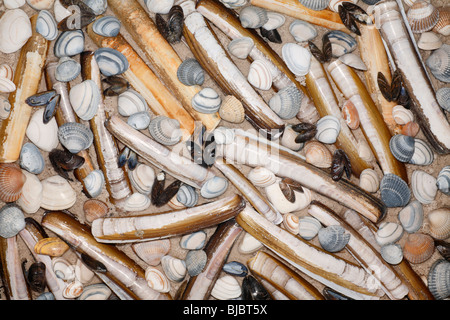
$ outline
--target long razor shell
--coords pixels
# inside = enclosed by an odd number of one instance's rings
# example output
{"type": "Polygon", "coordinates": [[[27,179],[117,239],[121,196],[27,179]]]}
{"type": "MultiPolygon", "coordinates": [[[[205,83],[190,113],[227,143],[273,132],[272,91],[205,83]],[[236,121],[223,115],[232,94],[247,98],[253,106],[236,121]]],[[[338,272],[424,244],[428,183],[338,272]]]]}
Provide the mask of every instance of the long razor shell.
{"type": "Polygon", "coordinates": [[[237,215],[245,206],[245,203],[240,195],[234,195],[202,205],[182,210],[165,212],[157,214],[141,214],[137,216],[102,218],[94,220],[92,224],[92,233],[97,241],[109,243],[121,243],[153,240],[191,233],[212,226],[230,219],[237,215]]]}
{"type": "Polygon", "coordinates": [[[131,127],[117,115],[113,115],[106,121],[105,126],[118,140],[141,156],[141,157],[150,162],[158,168],[167,172],[176,178],[194,187],[199,189],[211,178],[215,176],[211,170],[205,168],[185,157],[172,151],[166,147],[158,143],[146,135],[131,127]]]}
{"type": "Polygon", "coordinates": [[[396,1],[383,1],[375,6],[378,18],[375,22],[380,29],[381,34],[387,45],[395,63],[402,76],[404,84],[407,90],[412,102],[411,108],[425,136],[437,153],[444,154],[450,153],[450,125],[436,99],[436,95],[421,59],[418,54],[408,32],[396,1]]]}
{"type": "Polygon", "coordinates": [[[93,23],[87,26],[87,33],[92,40],[100,47],[105,47],[117,50],[123,54],[129,62],[130,66],[122,75],[130,84],[130,85],[144,97],[153,113],[156,115],[163,115],[178,120],[183,131],[183,137],[185,141],[193,132],[194,128],[194,120],[187,110],[183,106],[181,102],[172,94],[166,86],[138,54],[124,37],[120,34],[115,37],[104,37],[97,34],[93,31],[93,23]]]}
{"type": "Polygon", "coordinates": [[[370,277],[364,269],[348,261],[332,255],[283,229],[275,225],[263,217],[248,205],[235,219],[243,229],[265,245],[269,249],[310,277],[350,297],[357,299],[378,299],[381,294],[374,286],[370,284],[370,277]]]}
{"type": "Polygon", "coordinates": [[[248,260],[247,264],[251,272],[260,278],[268,282],[279,291],[292,300],[325,300],[324,296],[312,285],[297,273],[280,260],[263,251],[258,251],[255,256],[248,260]]]}
{"type": "Polygon", "coordinates": [[[395,174],[401,178],[406,182],[408,181],[405,165],[397,160],[392,154],[389,147],[389,142],[391,138],[390,132],[372,98],[366,87],[354,70],[337,59],[328,66],[328,70],[332,78],[339,89],[347,99],[352,101],[358,111],[360,122],[360,126],[379,163],[384,173],[391,173],[395,174]]]}
{"type": "Polygon", "coordinates": [[[260,166],[265,167],[281,177],[288,177],[296,181],[305,187],[320,194],[336,201],[347,207],[352,209],[374,222],[382,220],[386,213],[387,209],[380,200],[371,195],[354,184],[344,179],[337,181],[333,181],[330,174],[307,163],[299,157],[293,155],[278,148],[274,148],[249,137],[237,135],[233,141],[226,145],[218,145],[216,151],[216,157],[222,156],[228,160],[254,167],[260,166]]]}
{"type": "Polygon", "coordinates": [[[348,33],[349,32],[342,22],[338,14],[330,10],[324,10],[316,11],[305,7],[297,0],[250,0],[250,3],[255,6],[264,8],[268,10],[280,13],[323,27],[334,30],[340,30],[348,33]]]}
{"type": "Polygon", "coordinates": [[[252,205],[257,211],[263,215],[269,220],[276,224],[280,224],[282,222],[283,218],[280,213],[261,193],[239,170],[231,164],[226,162],[223,158],[216,158],[214,165],[223,173],[226,178],[230,180],[233,184],[241,193],[252,205]]]}
{"type": "Polygon", "coordinates": [[[341,115],[342,113],[329,79],[321,63],[316,58],[312,57],[310,70],[306,77],[306,84],[320,116],[323,117],[329,115],[337,117],[341,124],[341,128],[335,144],[336,148],[344,150],[350,160],[353,174],[358,177],[362,171],[369,168],[373,168],[373,165],[359,157],[357,140],[341,115]]]}
{"type": "Polygon", "coordinates": [[[31,300],[31,293],[28,289],[28,285],[23,272],[20,259],[17,239],[17,235],[12,237],[6,238],[0,237],[0,259],[2,267],[1,274],[5,294],[9,300],[31,300]]]}
{"type": "MultiPolygon", "coordinates": [[[[60,102],[55,115],[56,123],[60,126],[68,122],[80,122],[79,118],[73,110],[69,97],[69,92],[70,84],[66,82],[61,82],[55,79],[55,71],[58,64],[57,62],[49,62],[45,69],[45,77],[47,88],[55,90],[60,96],[60,102]]],[[[77,154],[85,159],[84,164],[80,167],[74,170],[74,175],[82,184],[86,193],[87,191],[84,180],[94,169],[94,165],[88,150],[82,150],[77,154]]]]}
{"type": "Polygon", "coordinates": [[[381,287],[391,299],[401,299],[408,294],[408,290],[407,286],[403,284],[402,279],[398,276],[396,271],[387,263],[384,260],[378,252],[354,229],[330,209],[322,204],[314,201],[309,208],[308,213],[320,221],[324,226],[341,225],[350,236],[349,241],[346,246],[347,250],[352,254],[361,265],[379,281],[381,287]]]}
{"type": "Polygon", "coordinates": [[[374,101],[382,115],[384,120],[392,135],[400,132],[401,126],[396,123],[392,115],[392,110],[396,105],[396,103],[387,101],[381,93],[380,89],[377,82],[378,73],[381,72],[391,84],[392,79],[388,56],[379,31],[374,24],[358,24],[361,35],[356,37],[358,44],[361,58],[367,67],[367,69],[364,73],[368,89],[372,94],[374,101]]]}
{"type": "Polygon", "coordinates": [[[154,68],[156,73],[191,115],[195,120],[200,121],[204,124],[208,131],[212,130],[219,124],[220,120],[218,113],[208,114],[203,114],[194,110],[191,104],[192,98],[201,90],[201,86],[186,86],[179,81],[177,75],[177,71],[182,61],[176,52],[158,30],[156,26],[144,8],[135,0],[112,0],[108,2],[108,7],[112,10],[138,46],[143,52],[154,68]]]}
{"type": "Polygon", "coordinates": [[[183,33],[186,40],[191,50],[201,65],[216,81],[227,94],[232,94],[242,101],[245,108],[247,117],[256,125],[257,129],[261,129],[265,131],[280,130],[284,129],[284,121],[273,112],[264,100],[251,85],[222,46],[216,35],[202,15],[196,11],[185,17],[183,33]]]}
{"type": "Polygon", "coordinates": [[[216,230],[209,240],[204,249],[207,255],[207,263],[201,273],[194,277],[190,277],[180,297],[181,300],[203,300],[208,298],[215,283],[221,273],[222,268],[226,261],[232,247],[238,237],[243,231],[241,227],[236,223],[235,219],[231,219],[219,225],[216,230]]]}
{"type": "Polygon", "coordinates": [[[106,271],[100,274],[109,279],[134,298],[145,300],[171,300],[171,295],[164,293],[160,293],[150,288],[145,279],[145,270],[124,253],[114,246],[104,244],[97,242],[91,233],[89,227],[82,224],[68,213],[58,211],[46,212],[42,220],[42,226],[53,232],[68,243],[77,253],[85,255],[92,260],[102,264],[106,271]]]}
{"type": "Polygon", "coordinates": [[[15,72],[13,81],[16,86],[17,90],[10,94],[9,99],[11,110],[8,117],[1,122],[0,131],[1,142],[0,147],[0,162],[13,162],[19,159],[20,153],[28,124],[32,113],[32,108],[24,101],[29,97],[37,93],[38,91],[43,70],[47,57],[49,42],[43,36],[36,32],[35,27],[38,15],[36,14],[30,18],[33,32],[26,44],[22,47],[15,72]]]}

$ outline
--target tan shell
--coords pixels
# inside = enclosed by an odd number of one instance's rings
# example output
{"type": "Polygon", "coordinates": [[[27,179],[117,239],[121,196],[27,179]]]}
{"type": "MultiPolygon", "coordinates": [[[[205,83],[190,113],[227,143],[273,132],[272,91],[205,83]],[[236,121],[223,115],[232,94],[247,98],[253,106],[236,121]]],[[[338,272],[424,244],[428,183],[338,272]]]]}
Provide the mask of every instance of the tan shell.
{"type": "Polygon", "coordinates": [[[161,261],[162,257],[166,255],[169,251],[171,246],[169,239],[160,239],[162,240],[147,241],[149,242],[133,243],[132,248],[136,255],[144,261],[151,266],[157,266],[161,261]]]}
{"type": "Polygon", "coordinates": [[[150,287],[156,291],[165,293],[170,291],[171,287],[169,279],[165,276],[165,274],[155,267],[150,266],[146,268],[145,273],[145,279],[146,279],[149,286],[150,287]]]}
{"type": "Polygon", "coordinates": [[[34,174],[30,173],[25,170],[21,170],[26,177],[26,180],[23,186],[21,194],[19,198],[16,202],[22,209],[26,213],[36,213],[40,208],[42,197],[42,184],[38,177],[34,174]]]}
{"type": "Polygon", "coordinates": [[[38,254],[47,255],[53,257],[59,257],[63,255],[69,248],[69,246],[64,241],[57,237],[51,237],[47,238],[44,238],[38,241],[34,247],[34,251],[38,254]]]}
{"type": "Polygon", "coordinates": [[[409,122],[414,121],[414,116],[412,112],[401,105],[396,105],[392,110],[392,115],[394,119],[395,122],[400,125],[404,125],[409,122]]]}
{"type": "Polygon", "coordinates": [[[242,123],[245,119],[245,112],[244,108],[242,104],[236,97],[232,95],[227,95],[223,100],[220,108],[219,109],[219,114],[222,119],[228,122],[233,123],[237,123],[235,124],[242,123]]]}
{"type": "Polygon", "coordinates": [[[327,168],[331,167],[332,159],[332,154],[328,148],[323,144],[317,141],[309,141],[305,144],[304,149],[306,160],[306,162],[320,168],[327,168]]]}
{"type": "Polygon", "coordinates": [[[442,8],[438,8],[439,14],[439,19],[436,25],[432,30],[433,31],[445,36],[449,36],[450,34],[450,8],[448,7],[440,7],[442,8]]]}
{"type": "Polygon", "coordinates": [[[41,207],[47,210],[52,210],[54,211],[68,209],[74,205],[77,199],[77,195],[75,191],[66,179],[58,175],[54,175],[56,176],[51,176],[41,181],[43,189],[42,194],[42,198],[41,207]]]}
{"type": "Polygon", "coordinates": [[[434,241],[432,237],[426,234],[418,233],[409,234],[403,248],[403,252],[404,258],[408,260],[411,263],[415,264],[419,264],[424,262],[430,258],[434,251],[435,246],[434,241]]]}
{"type": "Polygon", "coordinates": [[[439,12],[436,7],[432,4],[425,0],[417,0],[409,9],[407,13],[407,17],[412,31],[415,33],[421,33],[432,30],[436,25],[439,19],[439,12]]]}
{"type": "Polygon", "coordinates": [[[83,210],[85,217],[86,221],[90,223],[96,219],[104,217],[108,214],[109,210],[109,209],[108,205],[104,202],[98,199],[87,199],[83,205],[83,210]]]}
{"type": "Polygon", "coordinates": [[[73,281],[67,284],[63,291],[63,297],[67,298],[68,299],[74,299],[79,297],[83,292],[83,285],[80,281],[76,280],[73,281]]]}
{"type": "Polygon", "coordinates": [[[432,237],[439,240],[443,240],[450,237],[450,208],[442,208],[436,209],[428,213],[427,218],[429,228],[429,232],[432,237]]]}
{"type": "Polygon", "coordinates": [[[371,193],[374,193],[378,191],[380,184],[380,179],[378,175],[375,170],[369,168],[364,170],[363,170],[360,175],[359,182],[359,186],[364,190],[371,193]]]}
{"type": "Polygon", "coordinates": [[[26,181],[26,177],[17,163],[0,163],[0,200],[7,202],[13,202],[19,199],[24,185],[26,181]]]}

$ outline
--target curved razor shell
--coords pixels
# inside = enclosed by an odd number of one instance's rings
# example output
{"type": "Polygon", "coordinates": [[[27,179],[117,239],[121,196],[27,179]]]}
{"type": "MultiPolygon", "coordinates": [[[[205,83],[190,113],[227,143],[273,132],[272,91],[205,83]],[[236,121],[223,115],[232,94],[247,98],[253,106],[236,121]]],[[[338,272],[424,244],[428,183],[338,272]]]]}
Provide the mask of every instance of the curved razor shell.
{"type": "Polygon", "coordinates": [[[217,157],[221,156],[227,159],[227,161],[233,161],[253,167],[260,166],[265,167],[281,177],[288,177],[299,183],[303,186],[338,202],[345,206],[354,210],[374,222],[382,220],[386,213],[387,209],[380,200],[371,195],[352,183],[344,179],[337,181],[333,181],[331,175],[325,171],[315,167],[307,163],[302,159],[284,151],[259,142],[255,139],[248,137],[237,135],[235,139],[230,144],[217,146],[216,153],[217,157]]]}
{"type": "Polygon", "coordinates": [[[144,97],[153,113],[156,115],[163,115],[178,120],[183,131],[183,136],[185,140],[193,133],[194,127],[194,120],[187,110],[183,106],[181,102],[172,94],[166,86],[138,54],[124,37],[120,34],[115,37],[103,37],[97,34],[93,30],[93,23],[87,27],[87,33],[92,40],[100,47],[105,47],[114,49],[122,53],[127,59],[130,65],[127,71],[122,74],[122,77],[126,79],[132,87],[144,97]]]}
{"type": "Polygon", "coordinates": [[[381,114],[372,99],[366,87],[354,70],[337,59],[328,66],[328,70],[335,83],[346,99],[351,100],[357,109],[360,120],[360,126],[379,163],[384,173],[393,173],[400,177],[406,182],[408,181],[405,165],[397,160],[392,154],[389,147],[389,143],[391,136],[388,128],[383,119],[381,114]]]}
{"type": "MultiPolygon", "coordinates": [[[[69,84],[66,82],[61,82],[55,79],[55,71],[58,64],[57,62],[49,62],[45,69],[45,77],[47,88],[55,90],[60,96],[60,102],[55,114],[55,118],[58,125],[59,126],[69,122],[81,122],[74,111],[70,102],[69,95],[69,84]]],[[[85,159],[84,163],[81,167],[74,169],[74,174],[78,181],[80,181],[83,186],[84,191],[87,192],[84,180],[94,169],[93,162],[88,150],[82,150],[77,154],[85,159]]]]}
{"type": "Polygon", "coordinates": [[[141,156],[141,157],[150,162],[158,168],[167,172],[176,178],[196,188],[201,188],[206,181],[215,176],[213,172],[170,150],[164,146],[158,143],[146,135],[134,129],[130,126],[118,116],[114,115],[107,120],[105,126],[118,140],[141,156]]]}
{"type": "Polygon", "coordinates": [[[443,111],[440,107],[436,99],[436,95],[431,82],[421,61],[421,57],[418,56],[401,15],[398,5],[395,1],[381,1],[375,8],[379,18],[376,22],[380,29],[381,34],[387,45],[394,61],[403,78],[404,83],[412,102],[411,108],[424,134],[437,153],[446,154],[450,153],[450,125],[443,111]]]}
{"type": "Polygon", "coordinates": [[[340,131],[335,144],[336,148],[344,150],[350,160],[353,174],[358,177],[363,170],[374,167],[373,165],[359,157],[358,150],[358,142],[350,129],[342,117],[342,113],[329,79],[321,63],[316,58],[312,57],[310,70],[306,77],[306,84],[320,116],[321,117],[332,115],[338,118],[341,124],[340,131]]]}
{"type": "Polygon", "coordinates": [[[1,272],[2,280],[5,294],[9,300],[31,300],[31,292],[29,292],[26,280],[22,269],[17,240],[17,236],[12,236],[14,237],[6,238],[0,237],[0,259],[2,267],[1,272]]]}
{"type": "Polygon", "coordinates": [[[232,60],[219,41],[216,35],[202,15],[196,11],[185,17],[183,34],[191,50],[201,65],[216,81],[226,93],[236,96],[243,104],[245,108],[247,117],[256,125],[257,129],[261,129],[269,132],[272,130],[282,130],[284,127],[284,121],[275,114],[266,103],[262,97],[258,94],[232,60]]]}
{"type": "MultiPolygon", "coordinates": [[[[94,144],[98,160],[98,164],[104,175],[106,187],[110,196],[110,201],[118,205],[123,204],[124,200],[130,196],[132,192],[131,188],[131,184],[126,173],[125,174],[124,168],[120,168],[118,164],[119,151],[113,136],[108,131],[105,126],[105,122],[108,116],[105,110],[104,100],[102,95],[96,115],[89,121],[92,132],[94,136],[94,144]]],[[[91,80],[95,82],[100,89],[101,87],[101,74],[93,52],[85,51],[80,57],[82,68],[82,76],[84,80],[91,80]]]]}
{"type": "Polygon", "coordinates": [[[208,114],[201,113],[194,110],[191,103],[193,97],[201,90],[201,86],[186,86],[179,81],[177,75],[177,71],[182,61],[176,52],[157,29],[157,27],[148,14],[138,1],[132,0],[113,0],[108,2],[108,6],[114,13],[131,36],[139,48],[141,48],[146,57],[154,68],[155,72],[161,80],[176,97],[196,121],[200,121],[204,124],[208,131],[212,130],[219,124],[220,120],[218,113],[208,114]]]}
{"type": "Polygon", "coordinates": [[[245,206],[245,203],[240,195],[231,196],[206,204],[182,210],[165,212],[157,214],[143,214],[136,216],[102,218],[94,220],[92,224],[92,233],[96,240],[100,242],[115,243],[121,243],[152,240],[170,237],[194,232],[230,219],[237,215],[245,206]]]}
{"type": "Polygon", "coordinates": [[[340,30],[348,33],[349,31],[342,22],[338,14],[330,10],[324,10],[316,11],[305,7],[297,0],[250,0],[250,3],[255,6],[264,8],[268,10],[284,14],[307,22],[334,30],[340,30]]]}
{"type": "Polygon", "coordinates": [[[235,219],[231,219],[219,225],[214,233],[209,240],[204,249],[207,255],[207,263],[201,273],[189,279],[180,297],[181,300],[202,300],[208,298],[213,287],[220,274],[235,241],[242,232],[242,228],[236,223],[235,219]]]}
{"type": "Polygon", "coordinates": [[[268,282],[279,291],[292,300],[325,300],[324,296],[312,285],[280,260],[263,251],[258,251],[254,257],[247,261],[247,264],[251,272],[260,278],[268,282]]]}
{"type": "Polygon", "coordinates": [[[100,263],[107,269],[101,274],[110,279],[124,290],[137,299],[148,300],[164,300],[171,299],[170,295],[155,291],[148,286],[145,277],[145,272],[138,264],[117,248],[106,244],[98,243],[92,235],[88,226],[82,224],[70,215],[60,211],[46,212],[42,220],[42,226],[53,232],[69,244],[78,253],[86,255],[90,258],[100,263]]]}
{"type": "Polygon", "coordinates": [[[330,287],[350,297],[357,299],[379,299],[380,293],[370,283],[370,277],[364,269],[334,255],[328,253],[318,247],[311,245],[306,241],[273,224],[263,217],[250,207],[246,207],[235,219],[243,229],[265,245],[269,249],[309,276],[325,285],[330,287]]]}
{"type": "Polygon", "coordinates": [[[227,163],[223,158],[216,158],[214,165],[223,173],[226,178],[230,180],[233,184],[240,192],[252,205],[257,211],[263,215],[269,220],[276,224],[280,224],[283,220],[283,218],[280,213],[261,193],[240,171],[231,164],[227,163]]]}
{"type": "Polygon", "coordinates": [[[386,263],[379,253],[354,229],[330,209],[323,205],[317,202],[313,202],[308,211],[309,214],[319,220],[324,226],[339,225],[343,227],[346,233],[350,234],[349,241],[346,246],[347,250],[352,254],[361,265],[379,281],[381,286],[388,296],[392,299],[401,299],[408,294],[408,288],[402,281],[390,264],[386,263]]]}
{"type": "Polygon", "coordinates": [[[39,88],[40,81],[45,63],[47,58],[49,43],[43,36],[36,32],[35,28],[38,14],[36,14],[30,18],[33,32],[27,43],[22,48],[18,59],[13,81],[16,86],[17,90],[10,94],[9,99],[11,110],[7,118],[2,121],[0,127],[0,135],[2,142],[0,145],[0,162],[13,162],[19,159],[20,153],[28,124],[31,117],[32,108],[24,101],[29,97],[37,93],[39,88]]]}

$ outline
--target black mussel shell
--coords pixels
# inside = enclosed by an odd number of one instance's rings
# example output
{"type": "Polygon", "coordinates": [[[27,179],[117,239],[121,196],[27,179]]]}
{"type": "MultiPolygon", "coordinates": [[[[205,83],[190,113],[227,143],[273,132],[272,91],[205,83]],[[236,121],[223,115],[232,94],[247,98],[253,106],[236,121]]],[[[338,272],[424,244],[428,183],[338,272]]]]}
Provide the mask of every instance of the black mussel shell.
{"type": "Polygon", "coordinates": [[[242,285],[242,299],[245,300],[272,300],[271,296],[258,280],[251,275],[247,275],[243,280],[242,285]]]}
{"type": "Polygon", "coordinates": [[[176,180],[173,182],[166,188],[163,191],[155,200],[154,206],[160,207],[168,203],[178,192],[181,185],[181,181],[180,180],[176,180]]]}
{"type": "Polygon", "coordinates": [[[191,158],[193,162],[202,166],[206,168],[210,167],[214,164],[215,160],[215,154],[216,144],[214,134],[208,134],[205,139],[206,129],[204,125],[196,126],[193,134],[191,139],[187,143],[187,147],[190,152],[191,158]]]}
{"type": "Polygon", "coordinates": [[[271,42],[279,44],[282,43],[282,39],[280,34],[277,29],[267,30],[262,27],[260,29],[261,36],[271,42]]]}
{"type": "Polygon", "coordinates": [[[323,290],[323,296],[324,296],[326,300],[353,300],[353,299],[342,294],[334,290],[329,287],[325,287],[323,290]]]}
{"type": "MultiPolygon", "coordinates": [[[[46,277],[45,275],[46,271],[46,267],[44,263],[42,262],[34,262],[29,268],[27,272],[23,272],[27,275],[26,278],[27,282],[32,290],[37,292],[40,293],[44,292],[46,285],[46,277]]],[[[25,265],[26,261],[25,260],[22,264],[22,267],[25,271],[25,265]]]]}
{"type": "Polygon", "coordinates": [[[286,199],[292,203],[296,202],[295,192],[293,191],[295,191],[303,193],[304,191],[301,185],[295,181],[290,178],[284,178],[280,181],[279,185],[282,192],[286,199]]]}
{"type": "Polygon", "coordinates": [[[397,101],[400,95],[402,88],[402,79],[401,75],[398,70],[396,70],[393,75],[392,77],[392,81],[389,85],[388,81],[383,73],[379,72],[377,76],[377,80],[379,88],[383,96],[386,100],[390,102],[397,101]]]}
{"type": "Polygon", "coordinates": [[[43,123],[46,124],[55,116],[57,109],[58,108],[61,96],[58,94],[55,96],[46,104],[43,115],[43,123]]]}
{"type": "Polygon", "coordinates": [[[29,106],[34,107],[38,107],[47,105],[57,94],[55,90],[51,90],[39,93],[38,93],[27,98],[25,101],[29,106]]]}
{"type": "Polygon", "coordinates": [[[351,174],[351,164],[349,159],[347,155],[343,150],[339,149],[338,149],[334,152],[331,167],[332,180],[336,181],[340,180],[345,172],[346,175],[348,179],[350,178],[351,174]]]}
{"type": "Polygon", "coordinates": [[[166,177],[164,172],[159,172],[155,177],[151,192],[151,200],[152,204],[156,204],[158,201],[158,199],[164,191],[166,177]]]}
{"type": "Polygon", "coordinates": [[[104,90],[104,95],[107,96],[117,96],[121,94],[130,88],[130,85],[128,81],[121,77],[117,76],[109,76],[102,80],[105,83],[109,85],[109,87],[104,90]]]}
{"type": "Polygon", "coordinates": [[[107,271],[107,269],[105,265],[101,262],[82,252],[80,257],[83,263],[90,269],[95,272],[104,273],[108,272],[107,271]]]}
{"type": "Polygon", "coordinates": [[[176,43],[180,41],[182,36],[183,27],[184,21],[184,15],[183,11],[181,7],[175,4],[170,10],[168,14],[168,21],[164,20],[161,14],[155,14],[155,20],[156,26],[158,30],[169,43],[176,43]]]}
{"type": "Polygon", "coordinates": [[[126,164],[130,155],[131,151],[131,149],[126,146],[120,151],[118,158],[118,166],[121,168],[126,164]]]}
{"type": "Polygon", "coordinates": [[[341,5],[346,10],[351,13],[351,14],[355,20],[363,24],[372,24],[372,19],[370,16],[364,9],[357,5],[351,2],[342,2],[341,5]]]}
{"type": "Polygon", "coordinates": [[[342,22],[350,31],[360,36],[362,34],[361,33],[356,22],[354,17],[352,13],[342,5],[341,4],[338,8],[338,12],[342,22]]]}
{"type": "Polygon", "coordinates": [[[84,28],[96,19],[96,16],[92,9],[81,0],[60,0],[60,2],[63,6],[69,10],[71,10],[72,14],[62,20],[58,24],[58,29],[62,31],[66,31],[84,28]]]}
{"type": "Polygon", "coordinates": [[[296,144],[297,143],[303,143],[310,140],[316,136],[317,130],[316,126],[314,124],[306,123],[300,123],[293,125],[292,128],[295,132],[299,133],[295,139],[296,144]]]}
{"type": "Polygon", "coordinates": [[[127,165],[128,169],[132,171],[137,167],[138,163],[138,155],[132,149],[129,154],[128,160],[127,161],[127,165]]]}
{"type": "Polygon", "coordinates": [[[49,159],[54,169],[59,175],[68,180],[71,181],[73,180],[69,178],[68,172],[80,168],[85,162],[84,157],[72,153],[67,150],[53,149],[49,154],[49,159]]]}

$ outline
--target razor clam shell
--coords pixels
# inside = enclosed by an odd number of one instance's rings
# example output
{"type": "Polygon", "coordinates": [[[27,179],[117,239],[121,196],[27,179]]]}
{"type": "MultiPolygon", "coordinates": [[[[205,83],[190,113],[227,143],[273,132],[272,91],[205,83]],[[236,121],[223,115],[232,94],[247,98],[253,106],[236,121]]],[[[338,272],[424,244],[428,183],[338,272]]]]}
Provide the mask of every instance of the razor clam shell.
{"type": "Polygon", "coordinates": [[[112,290],[106,285],[102,283],[98,283],[96,284],[91,284],[84,287],[83,290],[82,294],[78,297],[78,300],[94,300],[98,301],[103,300],[108,300],[112,293],[112,290]]]}
{"type": "Polygon", "coordinates": [[[129,66],[128,59],[119,51],[108,47],[104,47],[96,50],[94,54],[100,70],[103,75],[107,77],[121,74],[128,70],[129,66]]]}
{"type": "Polygon", "coordinates": [[[282,48],[282,57],[287,66],[291,72],[297,76],[302,76],[306,75],[309,71],[311,62],[311,54],[309,50],[297,44],[293,43],[285,43],[282,48]]]}
{"type": "Polygon", "coordinates": [[[344,228],[338,225],[331,225],[320,229],[318,233],[318,239],[321,246],[327,251],[332,253],[341,251],[345,247],[349,241],[351,235],[345,232],[344,228]]]}
{"type": "Polygon", "coordinates": [[[433,151],[429,145],[427,141],[417,138],[415,138],[414,148],[414,152],[409,162],[411,164],[425,166],[427,166],[433,163],[434,159],[434,155],[433,151]]]}
{"type": "Polygon", "coordinates": [[[61,82],[69,82],[75,79],[81,72],[81,65],[75,60],[69,57],[61,57],[55,70],[55,79],[61,82]]]}
{"type": "Polygon", "coordinates": [[[169,253],[171,246],[170,239],[162,239],[160,240],[156,240],[137,243],[133,243],[131,246],[136,255],[146,263],[151,266],[156,266],[160,264],[162,258],[169,253]]]}
{"type": "Polygon", "coordinates": [[[199,231],[182,236],[179,243],[181,248],[189,250],[198,250],[203,248],[206,242],[207,236],[206,232],[202,230],[199,230],[199,231]]]}
{"type": "Polygon", "coordinates": [[[247,58],[255,45],[253,39],[249,37],[240,37],[242,38],[237,38],[230,41],[227,48],[230,53],[235,57],[239,59],[247,59],[247,58]]]}
{"type": "Polygon", "coordinates": [[[38,15],[38,17],[36,23],[36,31],[41,34],[44,38],[50,41],[51,41],[55,40],[58,36],[58,28],[57,23],[55,19],[51,13],[47,10],[41,10],[38,15]]]}
{"type": "Polygon", "coordinates": [[[67,122],[58,127],[58,138],[61,144],[71,152],[71,153],[76,154],[81,151],[88,149],[92,145],[94,137],[91,129],[83,124],[76,122],[67,122]]]}
{"type": "Polygon", "coordinates": [[[28,142],[23,145],[20,153],[19,162],[21,168],[33,174],[38,174],[42,173],[45,167],[45,161],[43,156],[39,149],[31,142],[28,142]]]}
{"type": "Polygon", "coordinates": [[[428,287],[433,295],[437,300],[444,300],[450,296],[450,262],[443,259],[439,259],[433,263],[431,267],[428,272],[427,279],[427,283],[428,287]]]}
{"type": "Polygon", "coordinates": [[[402,248],[399,244],[395,243],[388,243],[390,244],[383,245],[380,250],[380,253],[382,257],[386,262],[390,264],[395,265],[399,264],[403,259],[403,252],[402,248]]]}
{"type": "Polygon", "coordinates": [[[377,243],[381,246],[391,243],[394,243],[398,241],[402,236],[404,231],[403,227],[399,224],[394,222],[383,222],[379,225],[379,229],[377,230],[375,238],[376,238],[377,243]]]}
{"type": "Polygon", "coordinates": [[[128,171],[128,175],[131,183],[134,188],[139,192],[143,194],[150,195],[154,183],[155,177],[155,172],[153,168],[143,163],[139,163],[135,169],[131,171],[128,171]]]}
{"type": "Polygon", "coordinates": [[[239,19],[241,23],[241,25],[245,28],[255,29],[261,27],[268,22],[269,19],[266,10],[262,8],[254,6],[247,6],[242,9],[239,13],[239,19]]]}
{"type": "Polygon", "coordinates": [[[186,276],[187,272],[185,261],[181,259],[179,259],[170,255],[166,255],[161,258],[161,264],[165,274],[170,280],[175,282],[179,282],[183,281],[186,276]]]}
{"type": "Polygon", "coordinates": [[[16,9],[6,10],[0,19],[0,51],[7,54],[16,52],[23,47],[28,40],[32,35],[32,28],[30,20],[25,12],[22,9],[18,8],[16,9]]]}
{"type": "Polygon", "coordinates": [[[269,68],[265,64],[264,60],[254,60],[250,65],[249,71],[247,77],[248,82],[256,88],[265,91],[269,90],[272,86],[272,75],[269,68]]]}
{"type": "Polygon", "coordinates": [[[422,204],[416,200],[411,202],[407,206],[400,210],[397,217],[403,228],[406,232],[410,233],[414,233],[418,231],[422,227],[424,219],[424,213],[422,204]]]}
{"type": "Polygon", "coordinates": [[[438,190],[447,195],[450,195],[450,165],[442,168],[438,174],[436,183],[438,190]]]}
{"type": "Polygon", "coordinates": [[[414,170],[411,176],[411,188],[414,195],[416,199],[423,204],[427,205],[433,202],[435,198],[437,193],[436,178],[433,176],[422,170],[414,170]]]}
{"type": "Polygon", "coordinates": [[[15,204],[7,204],[3,206],[0,210],[0,236],[4,238],[11,238],[16,236],[19,232],[25,228],[25,217],[23,212],[21,208],[15,204]]]}
{"type": "Polygon", "coordinates": [[[51,176],[41,181],[42,185],[42,196],[41,207],[47,210],[57,211],[58,210],[63,210],[71,208],[75,203],[77,199],[77,195],[75,191],[66,179],[58,175],[54,175],[56,176],[51,176]]]}
{"type": "Polygon", "coordinates": [[[70,31],[65,31],[60,34],[56,40],[54,46],[54,55],[59,58],[66,56],[72,57],[81,53],[84,49],[85,45],[85,41],[84,34],[82,30],[68,30],[70,31]]]}
{"type": "Polygon", "coordinates": [[[290,24],[289,29],[290,34],[294,37],[295,41],[300,42],[306,42],[314,39],[317,35],[318,34],[316,28],[311,24],[305,21],[296,19],[290,24]]]}
{"type": "Polygon", "coordinates": [[[217,279],[211,291],[211,295],[215,298],[219,300],[228,300],[235,299],[241,296],[242,292],[242,289],[237,279],[230,275],[225,275],[217,279]]]}
{"type": "Polygon", "coordinates": [[[120,31],[121,26],[121,22],[116,17],[112,16],[105,16],[98,19],[94,22],[92,26],[92,30],[96,33],[102,36],[109,37],[114,37],[118,35],[120,31]]]}
{"type": "Polygon", "coordinates": [[[23,169],[22,173],[26,176],[26,180],[22,188],[21,194],[19,198],[18,198],[16,202],[21,208],[24,212],[29,214],[36,213],[40,209],[42,198],[42,189],[43,191],[42,183],[36,175],[24,170],[23,169]]]}
{"type": "Polygon", "coordinates": [[[44,109],[40,108],[41,109],[36,110],[31,117],[30,121],[26,130],[26,135],[30,141],[36,145],[40,150],[49,152],[53,149],[57,147],[59,142],[58,137],[58,126],[54,117],[46,124],[43,123],[43,119],[44,109]]]}
{"type": "Polygon", "coordinates": [[[92,79],[87,79],[76,85],[71,88],[69,94],[69,99],[74,111],[80,119],[85,120],[91,120],[97,113],[101,98],[101,94],[100,89],[96,83],[92,79]]]}
{"type": "Polygon", "coordinates": [[[148,110],[148,105],[146,101],[139,93],[132,89],[129,89],[123,93],[119,95],[118,100],[118,110],[119,114],[125,117],[128,117],[136,113],[146,111],[148,110]]]}
{"type": "Polygon", "coordinates": [[[188,58],[182,62],[179,66],[177,70],[177,76],[180,81],[184,84],[188,86],[203,85],[205,78],[205,74],[203,69],[200,64],[196,59],[192,58],[188,58]]]}
{"type": "Polygon", "coordinates": [[[317,132],[315,138],[320,142],[327,144],[331,144],[335,143],[340,132],[341,125],[339,119],[335,116],[331,115],[327,115],[321,118],[320,118],[316,125],[317,132]]]}
{"type": "Polygon", "coordinates": [[[429,232],[432,237],[439,240],[444,240],[450,237],[450,209],[445,207],[441,208],[435,209],[428,213],[427,217],[426,217],[429,229],[429,232]]]}

